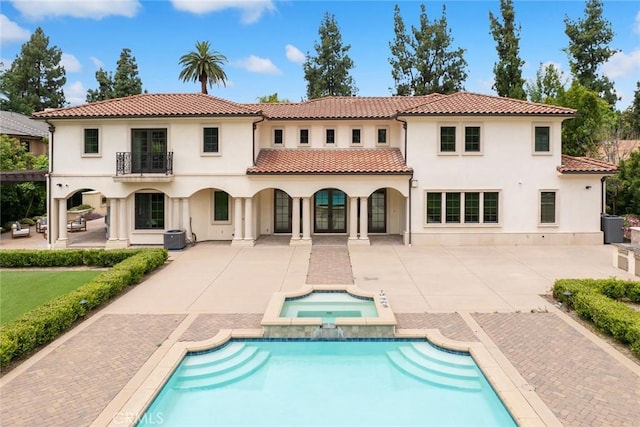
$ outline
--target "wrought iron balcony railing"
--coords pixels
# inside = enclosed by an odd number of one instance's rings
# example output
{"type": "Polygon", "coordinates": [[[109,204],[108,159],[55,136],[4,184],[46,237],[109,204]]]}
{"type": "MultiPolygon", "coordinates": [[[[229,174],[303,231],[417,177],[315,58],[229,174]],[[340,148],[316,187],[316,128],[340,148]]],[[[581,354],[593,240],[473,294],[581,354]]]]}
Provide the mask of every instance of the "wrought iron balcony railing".
{"type": "Polygon", "coordinates": [[[173,175],[173,152],[152,153],[146,152],[142,153],[130,152],[116,152],[116,176],[136,174],[158,174],[173,175]]]}

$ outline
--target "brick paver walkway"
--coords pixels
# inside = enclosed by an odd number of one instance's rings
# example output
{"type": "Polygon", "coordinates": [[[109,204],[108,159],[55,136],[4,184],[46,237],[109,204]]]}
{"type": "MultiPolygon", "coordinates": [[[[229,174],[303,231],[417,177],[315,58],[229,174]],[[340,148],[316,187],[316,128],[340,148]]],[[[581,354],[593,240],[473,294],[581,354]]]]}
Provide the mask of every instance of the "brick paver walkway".
{"type": "Polygon", "coordinates": [[[314,245],[310,256],[306,284],[353,284],[353,274],[348,249],[344,244],[339,246],[325,245],[314,245]]]}
{"type": "Polygon", "coordinates": [[[157,348],[178,325],[185,315],[105,315],[46,356],[7,384],[1,390],[2,409],[1,422],[2,426],[82,426],[90,424],[119,392],[157,348]]]}
{"type": "Polygon", "coordinates": [[[525,379],[534,387],[536,392],[565,426],[622,426],[637,427],[640,423],[640,377],[618,362],[553,313],[495,313],[472,315],[476,320],[525,379]]]}
{"type": "Polygon", "coordinates": [[[477,337],[458,313],[396,313],[397,329],[439,329],[443,336],[451,339],[461,341],[478,341],[477,337]]]}
{"type": "Polygon", "coordinates": [[[243,313],[235,314],[199,314],[197,318],[191,323],[183,335],[179,339],[179,341],[201,341],[209,339],[216,335],[220,329],[260,329],[263,314],[243,313]]]}

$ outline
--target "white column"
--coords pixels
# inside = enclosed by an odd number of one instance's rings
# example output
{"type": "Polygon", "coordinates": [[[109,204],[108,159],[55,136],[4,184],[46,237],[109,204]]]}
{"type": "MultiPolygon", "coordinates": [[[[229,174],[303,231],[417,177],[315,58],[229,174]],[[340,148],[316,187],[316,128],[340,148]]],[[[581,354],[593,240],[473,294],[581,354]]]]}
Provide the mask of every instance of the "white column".
{"type": "Polygon", "coordinates": [[[358,220],[357,215],[357,211],[358,197],[350,197],[349,224],[349,240],[357,240],[357,222],[358,220]]]}
{"type": "Polygon", "coordinates": [[[292,207],[291,211],[292,219],[292,231],[291,240],[300,240],[300,197],[292,197],[292,207]]]}
{"type": "Polygon", "coordinates": [[[117,241],[119,238],[119,229],[118,222],[119,210],[118,212],[119,204],[119,199],[115,199],[111,198],[108,200],[109,206],[109,239],[107,240],[113,241],[117,241]]]}
{"type": "Polygon", "coordinates": [[[67,224],[67,218],[66,199],[54,199],[58,205],[58,237],[55,242],[54,247],[59,248],[66,248],[68,243],[67,224]]]}
{"type": "Polygon", "coordinates": [[[118,238],[121,243],[124,243],[124,246],[128,246],[129,237],[129,223],[127,213],[127,202],[126,198],[122,198],[118,200],[118,210],[117,214],[118,218],[117,220],[118,228],[118,238]]]}
{"type": "Polygon", "coordinates": [[[409,245],[409,233],[411,217],[410,206],[410,202],[409,204],[410,197],[406,197],[405,200],[405,220],[403,238],[403,242],[405,245],[409,245]]]}
{"type": "Polygon", "coordinates": [[[190,207],[189,198],[181,198],[180,203],[182,206],[182,227],[186,232],[186,238],[190,240],[192,239],[191,221],[190,212],[190,207]]]}
{"type": "Polygon", "coordinates": [[[181,218],[180,217],[180,208],[181,198],[170,198],[171,202],[171,207],[170,214],[171,212],[170,225],[170,229],[180,229],[182,228],[186,229],[186,224],[184,227],[180,227],[181,218]]]}
{"type": "Polygon", "coordinates": [[[302,240],[310,242],[311,240],[311,216],[310,201],[310,197],[303,197],[302,200],[302,211],[303,231],[302,240]]]}
{"type": "Polygon", "coordinates": [[[253,220],[253,214],[252,197],[248,197],[244,199],[244,213],[245,217],[244,232],[245,230],[244,237],[245,242],[253,243],[254,239],[253,231],[254,227],[253,220]]]}
{"type": "Polygon", "coordinates": [[[234,197],[234,235],[232,243],[240,242],[243,240],[242,225],[242,198],[238,197],[234,197]]]}
{"type": "Polygon", "coordinates": [[[362,240],[368,241],[368,208],[367,197],[360,197],[360,235],[359,239],[362,240]]]}

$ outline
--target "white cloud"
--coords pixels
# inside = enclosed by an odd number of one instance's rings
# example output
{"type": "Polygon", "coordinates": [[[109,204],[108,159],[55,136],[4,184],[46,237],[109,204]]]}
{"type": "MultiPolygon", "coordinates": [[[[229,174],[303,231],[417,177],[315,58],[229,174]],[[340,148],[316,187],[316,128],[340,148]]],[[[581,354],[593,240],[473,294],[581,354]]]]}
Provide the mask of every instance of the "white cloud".
{"type": "Polygon", "coordinates": [[[3,14],[0,14],[0,42],[5,43],[20,42],[28,40],[30,37],[31,33],[30,31],[20,27],[18,24],[12,21],[7,17],[3,14]]]}
{"type": "Polygon", "coordinates": [[[602,67],[603,74],[612,79],[619,77],[637,75],[640,70],[640,47],[628,54],[624,52],[618,52],[611,57],[602,67]]]}
{"type": "Polygon", "coordinates": [[[296,47],[294,45],[288,44],[285,47],[286,52],[286,56],[288,60],[295,63],[302,64],[305,62],[306,58],[305,54],[296,47]]]}
{"type": "Polygon", "coordinates": [[[99,59],[96,57],[92,56],[89,58],[95,67],[97,69],[104,68],[104,62],[99,59]]]}
{"type": "Polygon", "coordinates": [[[70,105],[77,105],[86,103],[86,98],[87,90],[83,86],[82,82],[77,81],[73,83],[68,84],[63,87],[64,92],[66,101],[70,103],[70,105]]]}
{"type": "Polygon", "coordinates": [[[196,14],[206,14],[212,12],[217,12],[232,8],[241,10],[241,22],[244,24],[252,24],[258,21],[267,10],[269,12],[277,10],[271,0],[171,0],[175,9],[196,14]]]}
{"type": "Polygon", "coordinates": [[[283,73],[274,65],[270,59],[266,58],[262,58],[252,55],[247,58],[239,60],[234,62],[234,65],[245,69],[251,72],[257,73],[278,75],[283,73]]]}
{"type": "Polygon", "coordinates": [[[72,54],[62,53],[61,58],[61,64],[65,69],[66,73],[73,72],[79,72],[82,70],[82,66],[76,57],[72,54]]]}
{"type": "Polygon", "coordinates": [[[108,16],[124,16],[130,18],[135,16],[142,6],[139,0],[12,0],[13,6],[25,17],[30,19],[37,20],[49,17],[69,16],[77,18],[90,18],[98,20],[108,16]]]}

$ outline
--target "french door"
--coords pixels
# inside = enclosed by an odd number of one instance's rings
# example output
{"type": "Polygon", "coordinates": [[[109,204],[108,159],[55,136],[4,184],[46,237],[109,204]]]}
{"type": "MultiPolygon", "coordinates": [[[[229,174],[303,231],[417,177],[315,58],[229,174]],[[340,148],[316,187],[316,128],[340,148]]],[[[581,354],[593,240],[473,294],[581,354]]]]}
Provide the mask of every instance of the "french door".
{"type": "Polygon", "coordinates": [[[344,192],[336,189],[325,189],[317,192],[314,197],[314,231],[317,233],[346,233],[346,196],[344,192]]]}

